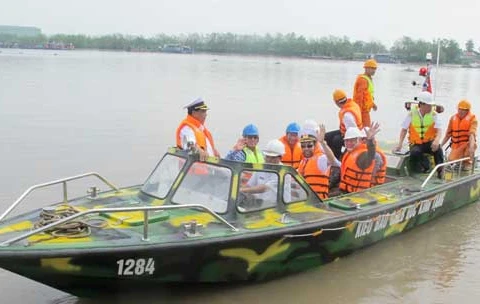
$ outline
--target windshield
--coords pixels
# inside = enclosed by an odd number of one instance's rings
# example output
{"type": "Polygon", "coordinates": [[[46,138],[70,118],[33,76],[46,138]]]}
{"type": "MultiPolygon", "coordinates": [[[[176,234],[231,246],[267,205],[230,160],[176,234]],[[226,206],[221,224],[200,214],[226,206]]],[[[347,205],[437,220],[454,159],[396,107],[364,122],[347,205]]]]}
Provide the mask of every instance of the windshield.
{"type": "Polygon", "coordinates": [[[175,193],[172,199],[172,202],[178,204],[200,204],[211,209],[215,212],[220,213],[225,213],[227,210],[232,177],[231,169],[214,165],[201,162],[194,162],[190,168],[175,193]]]}
{"type": "Polygon", "coordinates": [[[185,159],[173,155],[167,154],[161,161],[145,183],[141,190],[153,196],[161,198],[165,198],[183,167],[186,161],[185,159]]]}

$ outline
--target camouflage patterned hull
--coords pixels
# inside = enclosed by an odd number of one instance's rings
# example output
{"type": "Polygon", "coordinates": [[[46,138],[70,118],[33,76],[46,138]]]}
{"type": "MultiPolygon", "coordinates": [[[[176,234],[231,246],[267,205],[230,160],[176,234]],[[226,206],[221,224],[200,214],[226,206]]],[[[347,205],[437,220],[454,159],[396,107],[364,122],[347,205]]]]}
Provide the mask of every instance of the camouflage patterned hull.
{"type": "MultiPolygon", "coordinates": [[[[238,197],[234,189],[229,192],[229,206],[223,216],[236,230],[223,223],[207,212],[196,207],[164,210],[156,217],[152,213],[148,221],[148,238],[144,238],[145,225],[142,212],[128,212],[129,216],[99,214],[107,225],[91,228],[90,235],[75,238],[52,236],[51,231],[34,234],[11,243],[5,241],[31,230],[33,223],[39,219],[38,211],[0,222],[0,234],[4,246],[0,247],[0,267],[63,291],[82,296],[104,292],[153,287],[158,288],[159,284],[182,283],[225,283],[268,280],[320,266],[368,245],[404,232],[463,206],[477,201],[480,195],[480,173],[475,171],[459,175],[449,180],[434,180],[423,188],[417,187],[426,176],[398,176],[390,182],[363,192],[334,197],[322,203],[309,192],[306,200],[292,202],[284,205],[247,212],[235,208],[238,197]],[[192,221],[202,229],[191,230],[192,221]]],[[[167,206],[171,190],[164,200],[145,195],[144,188],[133,187],[102,193],[95,199],[80,198],[68,202],[78,210],[88,210],[129,205],[154,206],[167,206]]],[[[292,168],[265,165],[261,167],[277,171],[280,177],[279,190],[284,182],[283,176],[296,174],[292,168]]],[[[245,168],[236,163],[215,161],[231,168],[234,176],[245,168]]],[[[230,185],[235,188],[239,182],[233,181],[230,185]]]]}

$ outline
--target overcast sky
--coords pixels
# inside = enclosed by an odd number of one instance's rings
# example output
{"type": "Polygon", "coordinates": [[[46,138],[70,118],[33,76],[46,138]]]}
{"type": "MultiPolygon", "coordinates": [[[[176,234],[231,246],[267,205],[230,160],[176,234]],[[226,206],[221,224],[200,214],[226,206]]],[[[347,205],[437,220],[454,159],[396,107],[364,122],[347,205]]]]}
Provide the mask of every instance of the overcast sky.
{"type": "Polygon", "coordinates": [[[0,25],[24,25],[40,27],[44,34],[64,33],[98,35],[116,33],[152,36],[158,33],[174,34],[187,33],[233,32],[243,34],[285,33],[294,32],[308,37],[337,36],[347,36],[352,40],[378,40],[389,46],[397,39],[405,35],[413,38],[430,40],[436,37],[456,39],[463,48],[467,39],[473,39],[477,50],[480,45],[480,0],[398,0],[261,0],[0,0],[0,25]]]}

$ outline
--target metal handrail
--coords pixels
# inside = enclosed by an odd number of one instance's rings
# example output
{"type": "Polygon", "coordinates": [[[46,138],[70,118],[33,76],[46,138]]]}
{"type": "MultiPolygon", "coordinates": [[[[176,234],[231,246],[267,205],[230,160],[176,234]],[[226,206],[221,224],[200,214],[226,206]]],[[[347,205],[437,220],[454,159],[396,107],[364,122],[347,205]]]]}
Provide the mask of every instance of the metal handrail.
{"type": "Polygon", "coordinates": [[[144,227],[142,241],[148,241],[148,211],[176,209],[182,209],[199,208],[204,210],[229,227],[234,231],[238,231],[239,230],[222,217],[217,214],[209,208],[199,204],[187,204],[185,205],[154,206],[134,207],[104,208],[98,209],[92,209],[80,212],[45,226],[36,229],[24,234],[1,243],[0,246],[7,246],[36,234],[40,233],[75,219],[89,214],[98,213],[110,213],[130,211],[144,211],[144,227]]]}
{"type": "Polygon", "coordinates": [[[22,201],[24,200],[26,196],[34,190],[41,188],[47,187],[53,185],[63,183],[63,202],[66,203],[68,202],[67,183],[69,181],[83,178],[89,176],[95,176],[105,183],[112,189],[119,192],[119,189],[105,178],[99,174],[95,172],[90,172],[82,174],[61,179],[52,181],[45,183],[35,185],[26,190],[4,213],[0,217],[0,222],[22,201]]]}
{"type": "MultiPolygon", "coordinates": [[[[460,162],[460,167],[462,162],[470,159],[470,157],[466,157],[464,158],[459,159],[451,161],[450,161],[436,165],[422,184],[421,187],[422,189],[426,185],[433,175],[433,174],[437,172],[438,169],[447,165],[448,165],[460,162]]],[[[473,166],[472,169],[473,171],[473,166]]]]}

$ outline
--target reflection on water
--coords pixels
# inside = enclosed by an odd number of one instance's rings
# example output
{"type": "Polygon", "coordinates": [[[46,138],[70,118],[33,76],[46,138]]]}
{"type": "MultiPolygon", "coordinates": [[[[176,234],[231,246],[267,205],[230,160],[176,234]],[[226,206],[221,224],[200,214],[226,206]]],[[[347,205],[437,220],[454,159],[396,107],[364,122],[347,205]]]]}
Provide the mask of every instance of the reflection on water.
{"type": "MultiPolygon", "coordinates": [[[[260,145],[281,136],[288,123],[312,118],[325,123],[328,129],[337,128],[337,108],[331,100],[331,93],[336,87],[351,92],[357,74],[362,71],[360,62],[353,62],[282,59],[274,58],[200,55],[148,54],[73,51],[53,53],[46,51],[24,50],[21,55],[13,49],[0,52],[0,141],[2,145],[0,161],[0,205],[3,210],[31,185],[90,171],[97,171],[119,186],[142,183],[168,146],[173,145],[175,128],[186,113],[181,107],[194,98],[203,95],[211,109],[208,113],[207,123],[223,156],[235,142],[245,124],[256,123],[260,130],[260,145]]],[[[322,301],[334,303],[476,303],[479,295],[480,236],[477,230],[480,212],[477,206],[471,206],[392,240],[383,242],[319,269],[261,284],[231,287],[168,289],[161,293],[132,293],[113,295],[108,299],[79,299],[4,271],[0,270],[1,290],[9,290],[5,303],[157,303],[161,302],[212,303],[310,303],[322,301]]],[[[375,77],[377,112],[372,113],[372,120],[381,122],[380,140],[397,140],[400,122],[405,114],[402,103],[419,92],[410,83],[417,78],[416,73],[403,72],[404,65],[380,65],[375,77]]],[[[437,76],[437,100],[445,105],[446,113],[453,113],[458,99],[470,98],[474,106],[480,94],[480,69],[441,68],[437,76]]],[[[72,188],[72,196],[84,195],[89,184],[72,188]]],[[[41,206],[37,200],[30,200],[19,209],[23,210],[41,206]]],[[[43,195],[49,201],[62,199],[57,190],[57,196],[43,195]]]]}

